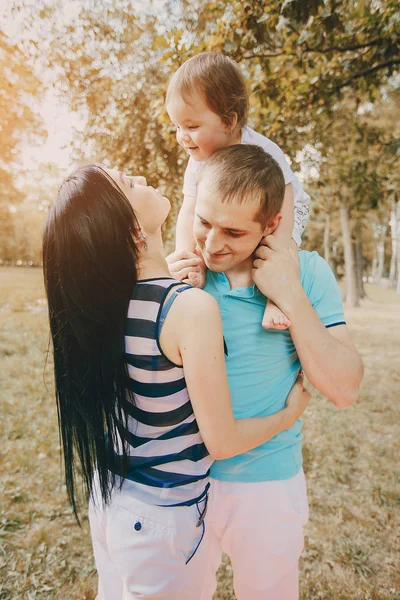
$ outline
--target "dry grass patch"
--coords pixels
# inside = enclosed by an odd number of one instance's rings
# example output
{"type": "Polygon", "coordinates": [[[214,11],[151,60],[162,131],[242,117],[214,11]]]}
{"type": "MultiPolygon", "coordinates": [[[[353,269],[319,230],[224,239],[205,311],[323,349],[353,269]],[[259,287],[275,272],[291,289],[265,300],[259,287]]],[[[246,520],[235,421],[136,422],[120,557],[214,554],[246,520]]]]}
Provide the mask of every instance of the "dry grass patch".
{"type": "MultiPolygon", "coordinates": [[[[400,297],[390,290],[367,286],[369,297],[359,309],[347,312],[349,325],[365,363],[366,371],[361,401],[343,412],[316,393],[305,418],[304,466],[307,476],[311,511],[301,566],[301,600],[400,600],[400,544],[399,540],[400,478],[398,460],[400,447],[399,366],[400,297]]],[[[51,361],[44,375],[44,366],[48,342],[47,319],[41,272],[37,269],[17,269],[1,268],[0,273],[0,372],[1,410],[0,433],[2,440],[0,456],[1,479],[0,535],[2,547],[0,555],[0,599],[5,600],[28,599],[95,600],[96,580],[87,520],[84,514],[82,531],[76,524],[67,503],[62,478],[55,403],[52,390],[51,361]]],[[[213,600],[233,600],[231,565],[225,556],[218,574],[218,588],[213,600]]]]}

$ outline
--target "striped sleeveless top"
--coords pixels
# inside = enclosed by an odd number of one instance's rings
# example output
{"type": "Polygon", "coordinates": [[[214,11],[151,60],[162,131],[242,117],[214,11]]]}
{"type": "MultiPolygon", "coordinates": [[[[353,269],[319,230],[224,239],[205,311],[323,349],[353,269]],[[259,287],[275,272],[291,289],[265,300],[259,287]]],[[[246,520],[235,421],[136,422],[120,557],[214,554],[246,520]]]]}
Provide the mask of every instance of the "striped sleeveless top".
{"type": "Polygon", "coordinates": [[[176,294],[189,287],[171,278],[140,280],[135,287],[129,305],[125,334],[125,358],[128,368],[130,387],[135,403],[128,397],[124,408],[127,416],[127,428],[120,427],[119,433],[127,448],[128,460],[122,473],[116,469],[117,474],[124,475],[123,493],[131,492],[139,501],[160,505],[191,505],[201,499],[206,492],[210,467],[213,461],[201,437],[189,397],[182,366],[176,365],[163,354],[159,341],[162,325],[176,294]]]}

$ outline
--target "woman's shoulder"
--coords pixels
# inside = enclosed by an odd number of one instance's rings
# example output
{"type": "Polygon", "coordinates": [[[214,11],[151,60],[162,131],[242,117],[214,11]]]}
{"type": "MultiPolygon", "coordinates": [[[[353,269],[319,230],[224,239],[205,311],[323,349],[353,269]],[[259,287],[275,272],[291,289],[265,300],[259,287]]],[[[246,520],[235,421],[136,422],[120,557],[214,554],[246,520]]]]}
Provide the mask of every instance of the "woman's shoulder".
{"type": "Polygon", "coordinates": [[[176,305],[186,315],[198,314],[201,312],[207,313],[219,311],[218,304],[214,297],[202,289],[190,287],[182,292],[175,301],[176,305]]]}
{"type": "Polygon", "coordinates": [[[176,296],[168,314],[168,330],[180,339],[183,333],[186,340],[189,335],[189,338],[206,335],[214,335],[214,332],[219,332],[221,318],[218,303],[210,294],[201,289],[191,287],[181,292],[176,296]]]}
{"type": "Polygon", "coordinates": [[[209,329],[211,323],[213,324],[220,319],[220,313],[218,303],[213,296],[201,289],[193,287],[188,287],[176,296],[169,312],[170,317],[170,321],[176,329],[181,330],[187,328],[198,331],[200,327],[209,329]]]}

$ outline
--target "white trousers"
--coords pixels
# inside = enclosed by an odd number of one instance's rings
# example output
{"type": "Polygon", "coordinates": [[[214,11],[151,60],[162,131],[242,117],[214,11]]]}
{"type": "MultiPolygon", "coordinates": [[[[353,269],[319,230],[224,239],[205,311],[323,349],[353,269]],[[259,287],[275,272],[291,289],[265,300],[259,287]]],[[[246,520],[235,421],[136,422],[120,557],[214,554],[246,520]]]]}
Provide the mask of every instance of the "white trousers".
{"type": "Polygon", "coordinates": [[[207,517],[199,525],[199,516],[204,510],[206,499],[190,507],[161,507],[143,503],[122,492],[114,492],[110,506],[103,508],[91,501],[89,507],[89,517],[93,547],[98,576],[98,600],[136,600],[140,599],[175,600],[200,600],[208,555],[207,538],[208,534],[207,517]]]}
{"type": "Polygon", "coordinates": [[[215,573],[219,566],[222,550],[230,557],[233,570],[233,580],[235,593],[238,600],[297,600],[299,595],[298,580],[298,562],[304,544],[303,527],[308,519],[308,506],[305,477],[303,471],[288,480],[250,483],[225,482],[212,479],[209,495],[208,518],[207,527],[209,535],[209,558],[201,600],[211,600],[216,588],[215,573]]]}

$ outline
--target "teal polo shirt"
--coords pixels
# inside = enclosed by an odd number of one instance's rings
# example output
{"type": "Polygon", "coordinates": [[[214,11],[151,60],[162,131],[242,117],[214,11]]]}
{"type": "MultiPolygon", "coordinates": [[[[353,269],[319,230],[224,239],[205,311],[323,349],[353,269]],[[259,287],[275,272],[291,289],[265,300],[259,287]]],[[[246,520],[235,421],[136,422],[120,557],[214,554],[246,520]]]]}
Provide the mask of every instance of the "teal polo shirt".
{"type": "MultiPolygon", "coordinates": [[[[271,415],[284,407],[287,397],[297,378],[300,368],[299,359],[289,331],[263,330],[261,323],[267,299],[254,287],[232,289],[225,274],[208,271],[205,290],[217,299],[220,308],[227,351],[226,364],[235,419],[271,415]]],[[[295,425],[255,449],[228,459],[215,461],[211,468],[211,477],[221,480],[243,482],[252,482],[287,479],[297,474],[302,467],[302,423],[299,419],[295,425]]],[[[326,328],[345,323],[339,287],[329,266],[317,253],[299,250],[300,273],[302,285],[313,307],[326,328]]]]}

